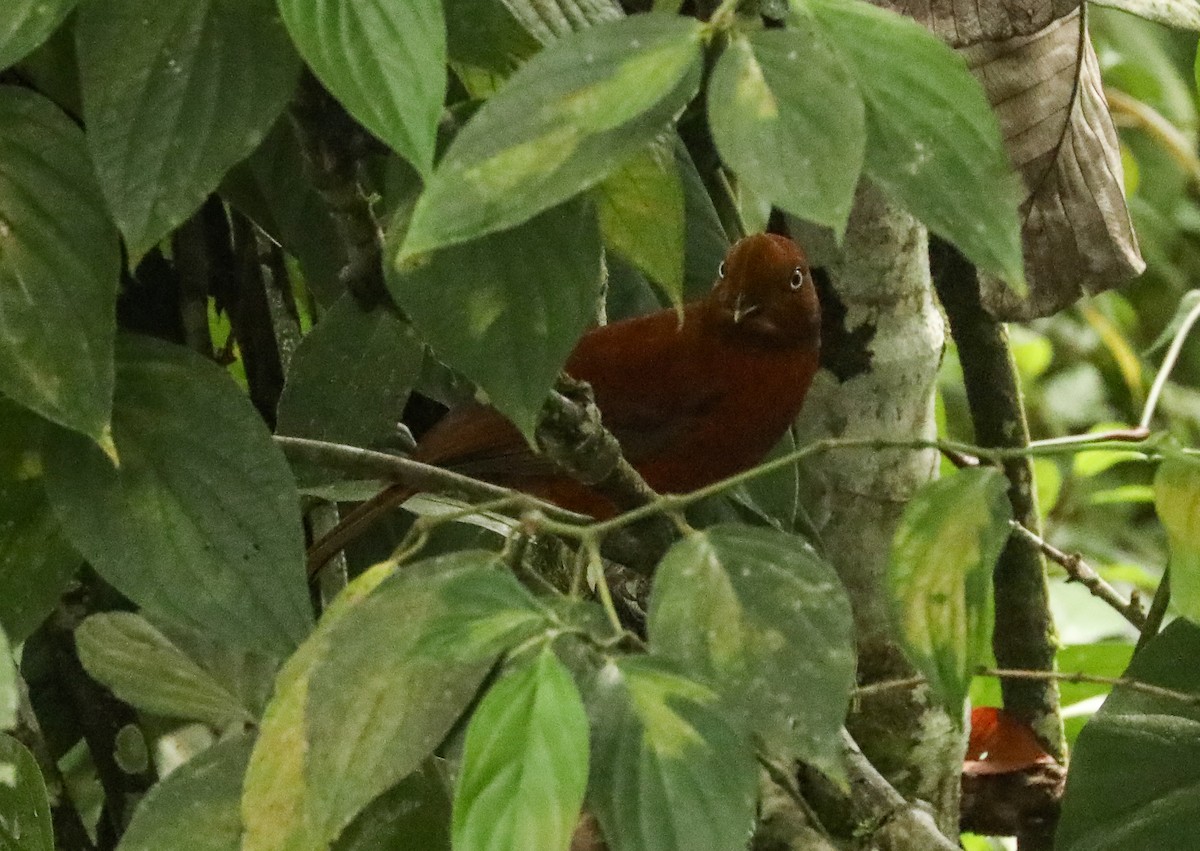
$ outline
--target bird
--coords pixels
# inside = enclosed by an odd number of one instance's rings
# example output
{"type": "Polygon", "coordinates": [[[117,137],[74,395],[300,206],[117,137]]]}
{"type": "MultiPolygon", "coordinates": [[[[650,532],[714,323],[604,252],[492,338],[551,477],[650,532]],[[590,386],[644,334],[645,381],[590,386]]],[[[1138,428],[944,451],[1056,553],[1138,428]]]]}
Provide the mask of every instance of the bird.
{"type": "MultiPolygon", "coordinates": [[[[763,459],[798,416],[819,364],[821,319],[820,305],[805,251],[788,237],[766,233],[747,236],[734,243],[718,266],[713,287],[704,297],[684,305],[681,313],[670,308],[592,328],[581,337],[563,366],[567,376],[589,383],[604,426],[617,438],[624,456],[656,493],[687,493],[750,468],[763,459]]],[[[411,458],[533,495],[567,509],[602,520],[618,512],[604,495],[570,477],[532,450],[517,428],[494,407],[473,403],[453,409],[422,437],[411,458]]],[[[347,532],[361,530],[366,523],[416,493],[413,488],[396,483],[356,509],[308,551],[310,576],[347,542],[347,532]]]]}

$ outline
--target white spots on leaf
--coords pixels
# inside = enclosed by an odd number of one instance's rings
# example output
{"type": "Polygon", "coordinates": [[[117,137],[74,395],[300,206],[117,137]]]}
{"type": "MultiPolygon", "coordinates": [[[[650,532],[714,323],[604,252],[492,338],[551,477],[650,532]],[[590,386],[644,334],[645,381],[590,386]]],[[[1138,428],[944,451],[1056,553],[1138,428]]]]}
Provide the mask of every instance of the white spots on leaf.
{"type": "Polygon", "coordinates": [[[920,140],[915,140],[912,146],[913,154],[913,158],[905,165],[905,169],[908,174],[915,176],[928,164],[931,158],[931,154],[924,142],[920,140]]]}

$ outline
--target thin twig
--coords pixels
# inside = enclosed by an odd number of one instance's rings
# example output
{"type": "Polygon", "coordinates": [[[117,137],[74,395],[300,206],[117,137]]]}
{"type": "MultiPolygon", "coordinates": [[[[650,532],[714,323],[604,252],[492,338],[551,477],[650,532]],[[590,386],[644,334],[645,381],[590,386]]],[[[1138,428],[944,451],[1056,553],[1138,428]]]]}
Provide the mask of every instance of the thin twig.
{"type": "Polygon", "coordinates": [[[1152,696],[1180,702],[1189,705],[1200,706],[1200,694],[1193,694],[1155,685],[1127,677],[1109,677],[1076,672],[1042,671],[1011,669],[980,668],[976,673],[980,676],[988,676],[1002,679],[1051,680],[1073,683],[1090,683],[1125,688],[1152,696]]]}
{"type": "Polygon", "coordinates": [[[1181,350],[1191,329],[1200,318],[1200,301],[1189,312],[1177,331],[1164,357],[1147,399],[1139,425],[1142,429],[1147,429],[1152,418],[1164,387],[1178,359],[1181,350]]]}
{"type": "Polygon", "coordinates": [[[310,462],[351,475],[402,482],[425,491],[444,493],[458,493],[483,501],[498,499],[511,500],[513,505],[527,511],[537,509],[568,523],[585,523],[591,519],[513,490],[490,484],[455,472],[400,456],[353,446],[303,438],[275,435],[274,440],[289,457],[310,462]]]}
{"type": "Polygon", "coordinates": [[[1071,435],[1034,441],[1029,442],[1030,447],[1042,448],[1064,447],[1089,444],[1099,441],[1128,442],[1138,442],[1146,440],[1151,434],[1147,427],[1140,427],[1116,429],[1099,432],[1071,435]]]}
{"type": "Polygon", "coordinates": [[[1052,456],[1082,452],[1120,450],[1140,453],[1151,459],[1158,456],[1158,435],[1152,435],[1143,441],[1129,442],[1101,439],[1093,443],[1083,441],[1018,449],[986,447],[956,441],[921,439],[892,440],[879,438],[828,438],[816,441],[745,471],[686,494],[662,494],[651,503],[604,521],[592,522],[586,517],[512,490],[493,485],[441,468],[398,456],[346,445],[301,438],[276,436],[275,440],[289,457],[306,460],[347,474],[403,482],[426,491],[460,493],[474,499],[487,500],[499,497],[514,497],[525,511],[527,520],[541,530],[576,539],[597,539],[627,525],[654,515],[679,511],[694,503],[726,491],[815,455],[838,450],[934,449],[947,454],[971,455],[984,461],[997,461],[1018,457],[1052,456]]]}
{"type": "MultiPolygon", "coordinates": [[[[1154,696],[1177,701],[1190,705],[1200,705],[1200,694],[1193,694],[1158,686],[1128,677],[1113,677],[1094,675],[1079,671],[1071,672],[1012,669],[1001,669],[981,667],[975,671],[976,675],[1004,679],[1051,680],[1076,684],[1087,683],[1126,688],[1154,696]]],[[[911,688],[927,682],[922,676],[882,681],[863,686],[855,690],[856,697],[887,691],[911,688]]]]}
{"type": "Polygon", "coordinates": [[[1107,582],[1077,553],[1068,553],[1056,547],[1041,537],[1014,520],[1010,521],[1014,532],[1034,544],[1050,559],[1064,568],[1072,581],[1077,581],[1090,591],[1089,592],[1109,605],[1135,627],[1141,629],[1146,622],[1146,614],[1136,600],[1126,600],[1107,582]]]}

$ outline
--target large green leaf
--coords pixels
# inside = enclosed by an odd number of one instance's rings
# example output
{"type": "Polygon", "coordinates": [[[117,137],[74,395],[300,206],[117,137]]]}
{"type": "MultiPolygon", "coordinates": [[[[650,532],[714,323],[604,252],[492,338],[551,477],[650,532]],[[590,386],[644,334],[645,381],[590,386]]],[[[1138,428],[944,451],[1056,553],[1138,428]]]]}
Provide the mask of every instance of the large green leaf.
{"type": "Polygon", "coordinates": [[[47,418],[99,441],[105,439],[112,407],[115,307],[120,260],[116,235],[106,213],[101,192],[91,168],[83,134],[56,105],[27,89],[0,85],[0,392],[47,418]]]}
{"type": "Polygon", "coordinates": [[[473,714],[466,733],[462,767],[454,800],[453,839],[456,849],[490,848],[517,851],[568,851],[584,797],[588,775],[588,718],[571,675],[548,646],[534,659],[493,685],[473,714]]]}
{"type": "Polygon", "coordinates": [[[992,571],[1010,532],[1011,506],[1007,497],[1007,479],[995,468],[973,468],[926,485],[916,493],[906,509],[894,537],[886,575],[900,639],[911,661],[927,678],[933,690],[952,717],[959,717],[975,669],[986,657],[990,645],[992,621],[992,571]]]}
{"type": "Polygon", "coordinates": [[[80,0],[7,0],[6,8],[0,21],[0,69],[4,69],[18,61],[41,44],[61,23],[80,0]]]}
{"type": "Polygon", "coordinates": [[[456,137],[417,204],[402,252],[407,257],[512,227],[598,183],[655,138],[692,98],[700,82],[702,25],[690,18],[648,14],[603,23],[557,40],[530,60],[481,108],[456,137]]]}
{"type": "Polygon", "coordinates": [[[1125,851],[1129,849],[1153,849],[1157,851],[1186,851],[1196,846],[1196,825],[1200,823],[1200,700],[1200,667],[1190,663],[1200,656],[1200,628],[1185,620],[1175,621],[1136,655],[1125,675],[1131,679],[1191,695],[1192,702],[1118,687],[1079,735],[1072,758],[1055,847],[1065,851],[1125,851]]]}
{"type": "Polygon", "coordinates": [[[187,350],[148,338],[126,337],[118,342],[118,372],[113,434],[121,465],[117,468],[98,450],[66,432],[48,433],[44,451],[49,499],[69,540],[111,584],[147,611],[200,630],[234,645],[280,654],[289,653],[309,631],[312,618],[304,570],[304,547],[296,486],[285,461],[251,404],[223,370],[187,350]]]}
{"type": "Polygon", "coordinates": [[[744,851],[753,822],[757,788],[755,765],[749,742],[726,719],[715,692],[674,672],[651,657],[628,657],[609,664],[599,673],[590,714],[594,718],[591,779],[587,800],[611,846],[626,851],[744,851]]]}
{"type": "Polygon", "coordinates": [[[368,569],[346,587],[325,611],[317,627],[283,666],[275,680],[275,692],[260,722],[258,739],[247,767],[241,809],[245,832],[242,851],[327,851],[330,837],[319,834],[314,822],[310,802],[312,795],[305,773],[309,727],[306,713],[310,680],[314,667],[328,654],[330,633],[394,572],[394,565],[385,562],[368,569]]]}
{"type": "Polygon", "coordinates": [[[1194,622],[1200,623],[1200,461],[1183,455],[1175,455],[1164,460],[1157,471],[1154,482],[1155,508],[1168,534],[1170,549],[1170,582],[1172,601],[1179,612],[1194,622]]]}
{"type": "Polygon", "coordinates": [[[253,743],[252,737],[242,736],[217,743],[190,760],[152,788],[138,806],[118,846],[118,851],[162,851],[166,849],[186,849],[190,851],[240,851],[242,827],[239,806],[244,773],[253,743]]]}
{"type": "Polygon", "coordinates": [[[684,191],[674,153],[675,136],[671,134],[656,141],[632,158],[599,185],[596,194],[600,225],[606,244],[630,260],[658,285],[672,303],[679,304],[683,299],[685,212],[684,191]]]}
{"type": "Polygon", "coordinates": [[[835,572],[804,540],[778,531],[723,524],[689,536],[669,550],[656,570],[647,628],[652,650],[676,662],[687,674],[710,681],[747,728],[760,734],[771,747],[836,772],[841,751],[838,732],[843,724],[854,683],[855,661],[852,617],[849,601],[835,572]]]}
{"type": "Polygon", "coordinates": [[[515,229],[442,250],[411,264],[388,264],[387,283],[393,296],[441,361],[477,382],[498,409],[530,437],[545,398],[576,341],[595,316],[600,286],[600,240],[593,208],[577,200],[550,211],[515,229]]]}
{"type": "Polygon", "coordinates": [[[277,0],[283,19],[298,49],[315,74],[358,121],[412,163],[426,177],[432,170],[436,132],[446,90],[446,32],[440,0],[406,0],[402,2],[371,0],[277,0]]]}
{"type": "Polygon", "coordinates": [[[800,18],[789,29],[756,31],[747,36],[735,36],[717,61],[708,88],[708,110],[713,138],[722,157],[752,191],[794,215],[832,228],[839,235],[844,231],[863,163],[866,133],[862,95],[837,53],[829,49],[813,23],[800,18]]]}
{"type": "Polygon", "coordinates": [[[227,170],[257,148],[291,96],[299,68],[297,56],[271,0],[112,0],[84,4],[76,28],[87,138],[101,186],[134,261],[193,212],[216,187],[227,170]]]}
{"type": "Polygon", "coordinates": [[[865,3],[840,0],[792,0],[801,20],[815,22],[824,38],[855,77],[866,107],[867,135],[865,172],[932,230],[953,242],[976,266],[1019,286],[1025,285],[1018,208],[1022,195],[1020,183],[1011,169],[994,112],[960,56],[915,21],[865,3]]]}
{"type": "MultiPolygon", "coordinates": [[[[452,645],[459,652],[434,652],[427,643],[430,636],[446,636],[447,624],[464,619],[455,609],[459,596],[452,591],[463,578],[495,573],[498,567],[495,553],[465,551],[409,566],[385,581],[355,609],[354,616],[335,624],[328,634],[328,653],[317,662],[309,678],[306,717],[308,734],[306,772],[311,820],[317,837],[333,838],[373,799],[417,768],[441,741],[473,697],[488,670],[507,647],[528,637],[529,631],[482,628],[496,640],[452,645]]],[[[511,627],[508,608],[512,596],[502,591],[495,597],[501,604],[491,613],[511,627]]],[[[473,594],[467,608],[477,615],[482,614],[476,605],[481,595],[473,594]]],[[[521,610],[516,618],[534,628],[521,610]]]]}
{"type": "Polygon", "coordinates": [[[44,780],[34,757],[23,745],[10,736],[0,733],[0,798],[0,847],[6,851],[54,851],[55,847],[47,789],[44,780]]]}
{"type": "Polygon", "coordinates": [[[399,423],[410,392],[420,374],[425,354],[410,325],[388,306],[365,312],[348,293],[339,299],[296,349],[278,407],[277,433],[377,449],[394,443],[399,423]]]}
{"type": "Polygon", "coordinates": [[[159,715],[203,722],[222,729],[236,722],[254,721],[253,712],[210,673],[201,667],[142,616],[126,612],[112,612],[93,615],[85,620],[75,632],[79,657],[89,675],[108,688],[119,698],[137,708],[159,715]]]}

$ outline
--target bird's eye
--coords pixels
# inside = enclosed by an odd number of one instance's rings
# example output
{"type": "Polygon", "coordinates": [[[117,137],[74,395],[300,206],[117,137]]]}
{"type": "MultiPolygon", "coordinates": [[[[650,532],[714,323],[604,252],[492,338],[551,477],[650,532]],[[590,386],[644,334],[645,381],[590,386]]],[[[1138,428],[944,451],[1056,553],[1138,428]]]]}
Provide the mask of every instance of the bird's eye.
{"type": "Polygon", "coordinates": [[[726,264],[723,259],[719,264],[718,269],[718,276],[720,279],[724,279],[726,275],[726,264]]]}
{"type": "Polygon", "coordinates": [[[790,288],[793,290],[797,290],[801,288],[804,282],[805,275],[801,268],[797,267],[792,274],[790,281],[790,288]]]}

